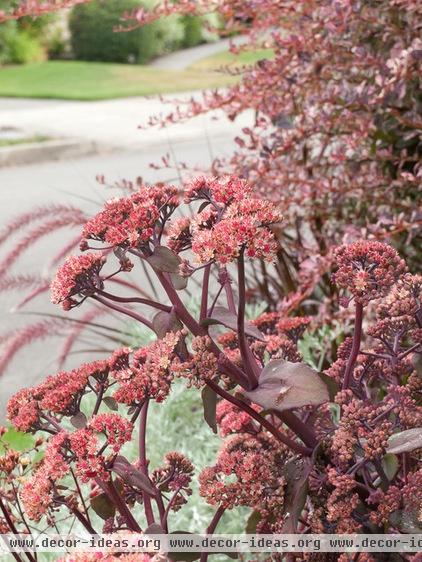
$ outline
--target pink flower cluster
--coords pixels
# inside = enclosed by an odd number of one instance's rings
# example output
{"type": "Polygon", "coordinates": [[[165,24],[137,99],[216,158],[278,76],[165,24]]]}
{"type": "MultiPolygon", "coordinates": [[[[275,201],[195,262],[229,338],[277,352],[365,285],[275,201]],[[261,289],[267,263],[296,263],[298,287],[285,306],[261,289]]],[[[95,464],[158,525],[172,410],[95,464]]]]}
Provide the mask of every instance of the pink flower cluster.
{"type": "Polygon", "coordinates": [[[40,415],[37,397],[36,389],[32,388],[23,388],[16,393],[9,399],[7,407],[7,417],[16,429],[26,432],[34,428],[39,421],[39,415],[40,415]]]}
{"type": "Polygon", "coordinates": [[[360,531],[360,525],[353,516],[355,511],[359,504],[359,496],[355,490],[356,484],[353,476],[348,474],[338,474],[335,469],[328,469],[327,473],[328,481],[334,488],[329,497],[327,503],[327,520],[334,525],[334,530],[338,533],[345,533],[352,534],[360,531]]]}
{"type": "MultiPolygon", "coordinates": [[[[257,359],[264,364],[269,358],[283,358],[292,362],[297,362],[301,360],[300,354],[297,349],[297,343],[311,320],[306,317],[281,317],[281,313],[277,312],[272,312],[268,313],[264,313],[250,322],[256,326],[263,332],[264,336],[263,340],[258,340],[251,338],[250,346],[257,359]]],[[[242,364],[237,335],[235,331],[231,331],[218,335],[217,339],[218,343],[222,346],[227,357],[235,364],[241,366],[242,364]]]]}
{"type": "Polygon", "coordinates": [[[225,206],[229,205],[234,201],[240,201],[253,196],[253,190],[250,184],[245,180],[235,176],[228,175],[217,178],[215,177],[198,177],[186,186],[184,194],[186,202],[197,200],[207,200],[215,204],[225,206]]]}
{"type": "Polygon", "coordinates": [[[106,202],[103,210],[87,222],[83,230],[83,238],[97,240],[116,246],[139,248],[150,239],[158,223],[162,213],[167,213],[169,209],[174,209],[178,204],[177,187],[161,184],[148,187],[144,186],[138,191],[127,197],[115,199],[106,202]]]}
{"type": "Polygon", "coordinates": [[[116,351],[109,360],[101,360],[85,364],[69,372],[62,371],[55,375],[47,377],[40,385],[18,391],[9,401],[7,409],[8,418],[16,428],[22,431],[32,431],[40,428],[46,413],[62,416],[72,416],[78,412],[82,398],[89,382],[96,392],[95,383],[105,391],[110,385],[117,386],[113,396],[119,402],[130,405],[138,404],[149,398],[161,403],[169,393],[174,374],[173,363],[180,370],[180,361],[176,360],[175,350],[180,338],[180,334],[168,333],[165,337],[133,352],[128,348],[123,348],[116,351]]]}
{"type": "Polygon", "coordinates": [[[20,390],[9,400],[7,410],[8,418],[16,428],[22,431],[28,431],[38,428],[40,421],[40,416],[43,411],[61,415],[74,415],[78,410],[79,404],[90,378],[104,381],[107,377],[109,372],[109,362],[100,360],[85,364],[69,372],[62,371],[55,375],[49,376],[38,386],[20,390]]]}
{"type": "Polygon", "coordinates": [[[297,350],[297,346],[295,342],[283,335],[274,334],[265,336],[265,342],[255,341],[251,346],[252,349],[264,364],[266,357],[266,353],[271,359],[279,358],[283,358],[291,362],[297,362],[301,360],[301,357],[297,350]]]}
{"type": "Polygon", "coordinates": [[[250,186],[245,180],[232,176],[225,176],[218,178],[198,178],[185,188],[185,201],[201,200],[204,202],[196,216],[192,219],[185,217],[177,219],[170,224],[168,231],[168,243],[170,248],[177,252],[182,251],[191,247],[199,264],[215,261],[222,265],[231,262],[244,252],[248,258],[261,258],[270,262],[273,261],[278,247],[270,226],[282,221],[281,214],[273,203],[255,197],[250,186]]]}
{"type": "Polygon", "coordinates": [[[178,452],[170,452],[165,455],[165,465],[155,470],[152,475],[152,480],[159,489],[165,491],[175,493],[171,502],[171,510],[178,511],[187,501],[186,497],[192,495],[192,490],[190,486],[194,472],[194,465],[184,455],[178,452]]]}
{"type": "Polygon", "coordinates": [[[308,317],[284,317],[279,320],[276,326],[277,331],[281,334],[285,334],[288,338],[297,343],[310,323],[311,319],[308,317]]]}
{"type": "Polygon", "coordinates": [[[421,521],[422,489],[422,470],[420,469],[409,474],[407,481],[400,487],[392,485],[385,492],[378,490],[371,496],[371,503],[376,505],[376,511],[371,513],[371,521],[378,525],[383,525],[388,524],[391,516],[394,512],[402,519],[405,524],[414,521],[415,526],[419,525],[421,521]]]}
{"type": "Polygon", "coordinates": [[[334,282],[340,288],[349,290],[358,303],[366,304],[371,300],[385,296],[399,278],[406,270],[406,264],[391,246],[377,241],[360,241],[353,244],[340,246],[335,252],[334,259],[338,268],[333,277],[334,282]]]}
{"type": "Polygon", "coordinates": [[[37,469],[33,476],[24,483],[21,493],[21,498],[25,511],[29,518],[35,521],[39,521],[54,501],[55,489],[55,484],[59,482],[69,471],[69,466],[63,455],[63,448],[68,437],[65,432],[60,432],[49,440],[41,466],[37,469]]]}
{"type": "Polygon", "coordinates": [[[217,462],[214,466],[205,468],[199,476],[200,490],[201,495],[212,505],[220,505],[228,509],[241,505],[251,507],[259,511],[264,518],[282,514],[284,502],[284,488],[285,482],[282,472],[285,451],[271,438],[264,434],[251,435],[247,434],[238,434],[225,442],[218,455],[217,462]]]}
{"type": "Polygon", "coordinates": [[[112,374],[118,383],[118,387],[114,394],[114,398],[119,402],[127,404],[138,404],[149,398],[161,402],[166,398],[170,390],[170,386],[173,379],[172,363],[175,357],[175,349],[180,338],[180,333],[169,333],[162,339],[156,341],[134,352],[131,364],[129,366],[129,349],[116,351],[111,360],[112,366],[112,374]]]}
{"type": "Polygon", "coordinates": [[[103,288],[103,282],[100,276],[100,272],[106,261],[105,257],[100,254],[89,253],[82,255],[69,257],[58,270],[51,284],[51,301],[55,304],[61,304],[64,310],[68,310],[79,303],[74,297],[79,295],[83,299],[90,295],[95,294],[97,290],[103,288]]]}
{"type": "Polygon", "coordinates": [[[172,365],[172,370],[175,375],[187,379],[187,387],[195,386],[196,388],[200,388],[204,385],[206,381],[215,377],[217,373],[217,357],[211,350],[211,339],[207,336],[198,336],[192,339],[192,349],[193,353],[189,359],[183,362],[175,360],[172,365]]]}
{"type": "Polygon", "coordinates": [[[35,472],[24,484],[21,494],[22,503],[29,518],[38,522],[54,502],[63,503],[64,499],[57,491],[56,485],[70,470],[70,464],[75,458],[76,462],[76,473],[82,482],[86,482],[93,478],[99,478],[108,479],[107,460],[103,453],[109,447],[109,454],[117,454],[123,444],[131,439],[133,427],[129,421],[114,413],[104,413],[92,417],[86,427],[72,432],[60,431],[49,440],[41,466],[35,472]],[[100,435],[104,437],[100,441],[100,435]]]}
{"type": "Polygon", "coordinates": [[[101,453],[109,448],[108,454],[117,454],[124,443],[130,441],[132,434],[133,426],[129,421],[115,413],[104,413],[93,416],[86,427],[69,434],[70,447],[76,458],[76,471],[82,482],[88,482],[91,478],[98,477],[106,480],[110,477],[107,468],[107,458],[101,453]],[[103,439],[99,440],[102,434],[103,439]]]}
{"type": "Polygon", "coordinates": [[[382,318],[398,317],[405,316],[415,316],[417,312],[421,309],[422,295],[422,275],[413,275],[409,273],[401,277],[391,291],[381,303],[377,307],[377,315],[382,318]]]}
{"type": "Polygon", "coordinates": [[[376,459],[381,459],[385,453],[389,438],[393,431],[393,425],[387,418],[378,423],[374,423],[374,420],[388,408],[388,402],[386,406],[378,406],[353,398],[349,395],[349,400],[343,404],[343,413],[337,429],[332,436],[332,447],[333,456],[336,460],[339,466],[346,467],[352,462],[355,457],[355,451],[357,446],[361,447],[365,458],[369,460],[376,459]]]}
{"type": "MultiPolygon", "coordinates": [[[[234,433],[257,434],[257,428],[255,423],[248,413],[241,410],[236,405],[224,400],[218,403],[216,411],[216,421],[220,429],[220,436],[225,437],[234,433]]],[[[254,404],[253,409],[258,412],[261,408],[254,404]]]]}
{"type": "Polygon", "coordinates": [[[39,408],[58,414],[73,413],[71,407],[77,404],[83,393],[90,377],[96,377],[100,374],[107,377],[108,371],[108,366],[106,361],[97,361],[90,364],[86,364],[69,372],[59,372],[58,374],[47,377],[44,382],[39,385],[38,390],[40,397],[39,408]]]}
{"type": "Polygon", "coordinates": [[[278,246],[274,235],[268,226],[281,222],[282,218],[273,203],[249,197],[240,201],[235,201],[226,207],[225,211],[219,220],[218,213],[207,208],[198,215],[191,223],[192,243],[192,249],[199,263],[206,263],[214,260],[221,264],[226,264],[235,260],[244,250],[246,257],[261,259],[271,262],[274,260],[278,246]],[[209,221],[213,223],[210,228],[209,221]]]}

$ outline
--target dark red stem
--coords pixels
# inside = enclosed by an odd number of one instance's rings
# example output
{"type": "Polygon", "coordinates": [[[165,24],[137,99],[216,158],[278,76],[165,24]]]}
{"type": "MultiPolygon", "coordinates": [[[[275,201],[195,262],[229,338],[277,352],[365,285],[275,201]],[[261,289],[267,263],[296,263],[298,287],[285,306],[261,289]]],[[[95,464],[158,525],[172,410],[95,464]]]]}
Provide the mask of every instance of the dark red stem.
{"type": "Polygon", "coordinates": [[[142,316],[128,309],[121,307],[110,302],[106,299],[98,295],[93,295],[92,298],[94,299],[115,311],[131,317],[139,322],[143,324],[152,330],[154,329],[151,322],[142,316]]]}
{"type": "Polygon", "coordinates": [[[90,534],[96,535],[97,533],[88,520],[86,516],[85,518],[80,511],[77,508],[73,507],[73,508],[68,506],[69,509],[78,520],[86,529],[90,534]]]}
{"type": "Polygon", "coordinates": [[[233,290],[231,284],[229,275],[226,268],[222,266],[221,271],[222,273],[225,277],[224,287],[226,294],[227,302],[229,310],[233,313],[236,314],[236,308],[234,299],[233,290]]]}
{"type": "MultiPolygon", "coordinates": [[[[143,405],[140,416],[139,431],[139,451],[140,469],[148,478],[148,463],[146,455],[146,436],[147,418],[149,402],[147,400],[143,405]]],[[[145,492],[143,492],[144,506],[148,526],[155,522],[150,496],[145,492]]]]}
{"type": "Polygon", "coordinates": [[[246,297],[245,276],[244,257],[242,251],[238,259],[238,279],[239,303],[237,317],[237,326],[239,345],[243,364],[251,385],[252,389],[256,387],[258,383],[259,375],[261,370],[247,342],[245,331],[245,317],[246,297]]]}
{"type": "Polygon", "coordinates": [[[277,413],[281,421],[286,425],[309,447],[313,449],[317,444],[317,440],[315,435],[311,428],[303,422],[292,412],[287,410],[285,411],[277,413]]]}
{"type": "Polygon", "coordinates": [[[107,292],[102,290],[98,290],[99,294],[107,298],[116,302],[127,303],[137,303],[146,305],[160,310],[166,312],[171,312],[171,307],[149,299],[144,298],[132,297],[121,297],[107,292]]]}
{"type": "MultiPolygon", "coordinates": [[[[192,333],[194,336],[208,336],[206,329],[195,320],[186,308],[174,288],[164,274],[160,273],[157,273],[159,279],[162,285],[173,305],[176,312],[180,319],[192,333]]],[[[250,390],[250,382],[244,372],[225,357],[223,368],[224,368],[224,372],[244,388],[250,390]]],[[[212,340],[211,347],[211,351],[220,359],[223,354],[216,344],[212,340]]]]}
{"type": "Polygon", "coordinates": [[[356,302],[355,319],[353,340],[351,352],[346,366],[343,382],[342,389],[344,390],[349,388],[351,384],[352,376],[356,360],[359,353],[360,349],[362,334],[363,306],[360,302],[356,302]]]}
{"type": "MultiPolygon", "coordinates": [[[[9,527],[13,534],[19,534],[14,525],[9,513],[7,509],[4,505],[0,495],[0,508],[2,512],[9,527]]],[[[19,562],[22,562],[22,558],[16,553],[12,552],[13,557],[19,562]]],[[[31,560],[29,556],[27,557],[31,560]]]]}
{"type": "Polygon", "coordinates": [[[112,481],[108,482],[103,481],[99,478],[95,478],[96,482],[107,495],[117,508],[120,513],[125,520],[130,530],[140,533],[142,531],[136,520],[134,518],[130,510],[124,500],[116,489],[112,481]]]}
{"type": "MultiPolygon", "coordinates": [[[[215,513],[211,522],[207,529],[206,533],[210,535],[212,535],[214,532],[219,522],[225,511],[224,507],[220,506],[215,513]]],[[[209,553],[207,552],[203,552],[200,558],[200,562],[207,562],[209,553]]]]}
{"type": "Polygon", "coordinates": [[[211,380],[208,380],[207,383],[213,390],[223,398],[235,405],[240,409],[246,412],[273,435],[276,439],[298,454],[309,456],[312,454],[312,449],[304,446],[298,443],[282,433],[265,418],[243,401],[238,399],[222,388],[218,384],[211,380]]]}

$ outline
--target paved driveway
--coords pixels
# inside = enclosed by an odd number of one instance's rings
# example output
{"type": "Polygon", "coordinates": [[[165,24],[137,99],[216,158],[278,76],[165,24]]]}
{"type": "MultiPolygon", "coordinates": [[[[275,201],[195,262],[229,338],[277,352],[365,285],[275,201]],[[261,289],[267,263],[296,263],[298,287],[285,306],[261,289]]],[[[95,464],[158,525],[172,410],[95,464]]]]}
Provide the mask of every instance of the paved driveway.
{"type": "Polygon", "coordinates": [[[72,138],[95,143],[99,148],[108,149],[128,150],[165,146],[170,142],[188,141],[196,138],[213,137],[220,135],[229,135],[233,137],[240,132],[241,128],[251,124],[253,114],[248,112],[240,116],[235,123],[229,121],[221,111],[214,111],[165,128],[154,127],[146,130],[138,127],[147,125],[150,116],[167,114],[174,110],[178,99],[182,103],[193,97],[199,99],[202,95],[198,92],[186,94],[174,94],[158,98],[129,98],[113,100],[89,102],[0,99],[0,127],[17,127],[32,135],[39,135],[62,138],[72,138]]]}

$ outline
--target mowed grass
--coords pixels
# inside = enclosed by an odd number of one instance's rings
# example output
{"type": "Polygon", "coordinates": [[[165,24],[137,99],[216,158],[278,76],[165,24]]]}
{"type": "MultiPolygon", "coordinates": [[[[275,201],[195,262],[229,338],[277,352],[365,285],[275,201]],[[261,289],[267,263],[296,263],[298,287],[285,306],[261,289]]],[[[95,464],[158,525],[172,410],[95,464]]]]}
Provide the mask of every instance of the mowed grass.
{"type": "Polygon", "coordinates": [[[197,62],[186,70],[174,71],[153,68],[146,66],[76,61],[50,61],[12,66],[0,67],[0,97],[14,97],[83,100],[87,101],[137,96],[144,96],[229,86],[240,78],[218,71],[223,66],[229,64],[250,64],[263,57],[262,52],[242,54],[238,57],[229,53],[224,52],[197,62]]]}
{"type": "Polygon", "coordinates": [[[136,96],[142,96],[200,89],[205,86],[213,88],[229,84],[234,79],[216,73],[196,70],[174,71],[167,71],[143,66],[75,61],[48,61],[18,66],[12,66],[0,68],[0,96],[67,99],[82,100],[97,100],[136,96]]]}

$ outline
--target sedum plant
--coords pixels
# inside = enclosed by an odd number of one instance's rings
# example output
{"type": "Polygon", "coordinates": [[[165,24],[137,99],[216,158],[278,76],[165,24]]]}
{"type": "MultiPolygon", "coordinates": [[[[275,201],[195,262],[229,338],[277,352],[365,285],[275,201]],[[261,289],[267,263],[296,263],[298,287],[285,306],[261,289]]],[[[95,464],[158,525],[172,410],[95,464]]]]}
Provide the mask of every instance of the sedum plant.
{"type": "MultiPolygon", "coordinates": [[[[340,345],[337,359],[322,373],[302,361],[297,345],[309,323],[307,316],[289,317],[280,312],[265,312],[247,321],[245,273],[253,260],[273,261],[279,249],[274,229],[284,228],[278,206],[255,196],[248,182],[230,175],[216,178],[198,177],[181,192],[171,184],[137,185],[128,196],[107,201],[102,210],[84,224],[80,254],[65,259],[51,284],[51,301],[70,313],[90,300],[146,327],[155,336],[150,343],[137,348],[119,347],[111,356],[47,377],[40,385],[18,391],[8,404],[8,418],[17,431],[35,435],[32,452],[23,456],[4,441],[0,467],[0,527],[3,532],[24,533],[44,525],[57,526],[75,520],[91,533],[174,531],[173,516],[189,502],[195,466],[179,451],[168,451],[157,468],[150,467],[146,436],[151,402],[164,409],[176,377],[202,395],[205,423],[225,440],[213,464],[200,471],[199,482],[201,497],[216,510],[206,529],[197,530],[213,534],[222,518],[240,506],[249,510],[248,533],[352,533],[419,532],[421,528],[422,472],[420,463],[421,431],[422,276],[410,274],[395,249],[381,242],[363,240],[335,249],[333,282],[341,293],[340,304],[355,311],[354,334],[340,345]],[[141,262],[160,288],[156,301],[144,296],[130,283],[111,283],[122,274],[142,275],[141,262]],[[201,297],[198,313],[190,312],[180,290],[199,281],[201,297]],[[136,456],[125,454],[136,438],[136,456]]],[[[125,555],[122,560],[157,560],[157,555],[125,555]]],[[[317,554],[295,556],[297,560],[316,560],[317,554]]],[[[372,556],[358,554],[356,560],[373,560],[372,556]]],[[[16,553],[16,560],[34,557],[16,553]]],[[[81,555],[80,560],[92,560],[92,555],[81,555]]],[[[205,562],[209,554],[197,554],[205,562]]]]}

